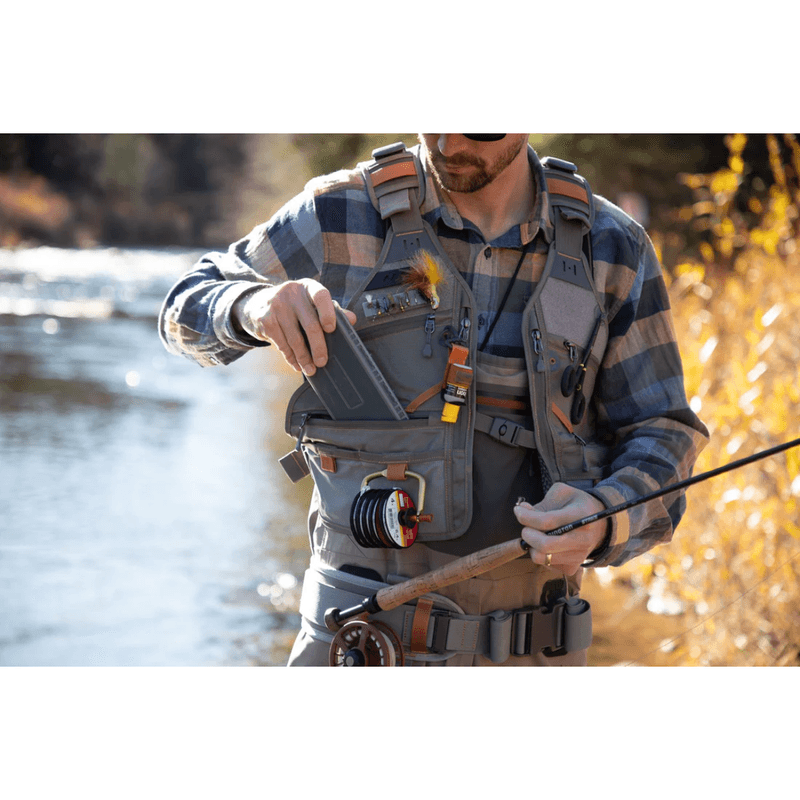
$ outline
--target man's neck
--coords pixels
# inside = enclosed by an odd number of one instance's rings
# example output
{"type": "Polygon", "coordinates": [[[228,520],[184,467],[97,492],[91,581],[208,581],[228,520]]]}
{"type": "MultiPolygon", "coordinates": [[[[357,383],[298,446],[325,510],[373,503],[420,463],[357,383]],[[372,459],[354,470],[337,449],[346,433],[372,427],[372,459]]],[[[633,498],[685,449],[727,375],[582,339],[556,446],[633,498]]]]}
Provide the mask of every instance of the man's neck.
{"type": "Polygon", "coordinates": [[[482,189],[472,193],[446,192],[462,217],[468,219],[477,226],[487,241],[493,240],[513,227],[526,221],[531,215],[534,205],[535,184],[528,158],[527,148],[523,148],[513,162],[489,184],[482,189]]]}

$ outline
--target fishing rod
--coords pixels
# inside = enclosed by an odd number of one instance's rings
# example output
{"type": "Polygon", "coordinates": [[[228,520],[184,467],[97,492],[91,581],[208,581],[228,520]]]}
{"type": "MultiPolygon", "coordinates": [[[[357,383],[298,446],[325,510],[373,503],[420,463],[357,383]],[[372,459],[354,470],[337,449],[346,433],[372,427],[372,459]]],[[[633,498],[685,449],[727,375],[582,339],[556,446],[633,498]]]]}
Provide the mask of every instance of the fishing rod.
{"type": "MultiPolygon", "coordinates": [[[[338,631],[347,620],[363,615],[389,611],[423,595],[484,573],[525,555],[531,546],[521,538],[481,550],[457,560],[441,568],[393,586],[386,587],[351,608],[342,610],[335,608],[328,609],[324,616],[326,626],[332,631],[338,631]]],[[[667,486],[648,494],[603,510],[545,533],[549,536],[559,536],[594,522],[608,518],[622,512],[728,472],[798,446],[800,442],[798,438],[738,460],[667,486]]]]}

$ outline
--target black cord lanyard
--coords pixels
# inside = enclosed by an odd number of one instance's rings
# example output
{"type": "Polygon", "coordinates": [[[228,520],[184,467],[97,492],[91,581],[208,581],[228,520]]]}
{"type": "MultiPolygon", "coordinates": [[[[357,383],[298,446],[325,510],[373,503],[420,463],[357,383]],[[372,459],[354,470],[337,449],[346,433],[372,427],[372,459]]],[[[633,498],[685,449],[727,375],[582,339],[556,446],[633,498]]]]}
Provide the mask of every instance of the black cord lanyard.
{"type": "Polygon", "coordinates": [[[478,351],[482,352],[489,340],[506,304],[518,275],[525,257],[528,252],[528,248],[531,243],[531,241],[523,247],[522,252],[506,291],[490,327],[484,338],[482,344],[478,347],[478,351]]]}

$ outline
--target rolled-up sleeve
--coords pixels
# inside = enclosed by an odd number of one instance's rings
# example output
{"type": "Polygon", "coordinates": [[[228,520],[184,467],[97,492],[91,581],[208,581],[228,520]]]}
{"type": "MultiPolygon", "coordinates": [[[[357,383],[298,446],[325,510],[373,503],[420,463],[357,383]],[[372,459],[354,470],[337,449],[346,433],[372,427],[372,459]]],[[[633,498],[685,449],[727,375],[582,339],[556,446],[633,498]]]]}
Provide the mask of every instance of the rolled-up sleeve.
{"type": "Polygon", "coordinates": [[[320,273],[323,260],[322,236],[312,193],[306,191],[287,204],[268,222],[257,227],[246,237],[236,242],[225,252],[212,252],[207,254],[171,288],[162,306],[159,318],[159,334],[167,350],[174,354],[185,356],[203,366],[231,363],[254,348],[265,344],[236,329],[232,323],[231,308],[239,298],[262,287],[278,285],[288,280],[317,277],[320,273]]]}

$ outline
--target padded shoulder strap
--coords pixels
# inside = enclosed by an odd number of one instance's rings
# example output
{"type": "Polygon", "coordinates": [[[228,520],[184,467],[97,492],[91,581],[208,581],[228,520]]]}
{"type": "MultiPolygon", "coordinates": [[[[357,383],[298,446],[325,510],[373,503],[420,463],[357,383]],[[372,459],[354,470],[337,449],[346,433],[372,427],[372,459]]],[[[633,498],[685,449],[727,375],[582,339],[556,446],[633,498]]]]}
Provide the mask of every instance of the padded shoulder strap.
{"type": "Polygon", "coordinates": [[[553,276],[588,289],[592,289],[589,277],[592,273],[591,248],[587,246],[588,275],[583,266],[582,253],[584,249],[584,239],[588,240],[595,214],[593,196],[587,181],[578,174],[576,164],[556,158],[548,157],[542,160],[550,203],[549,215],[555,231],[554,242],[555,257],[551,264],[553,276]]]}
{"type": "Polygon", "coordinates": [[[391,231],[382,258],[382,262],[389,263],[407,259],[420,249],[426,249],[435,252],[439,249],[432,240],[430,229],[424,224],[420,211],[425,195],[425,178],[420,161],[401,141],[372,151],[373,161],[366,163],[362,168],[371,202],[383,219],[390,223],[391,231]]]}
{"type": "Polygon", "coordinates": [[[401,141],[372,151],[373,161],[367,163],[363,169],[371,201],[383,219],[410,212],[414,209],[418,210],[424,200],[425,184],[421,166],[414,154],[409,151],[401,141]]]}

